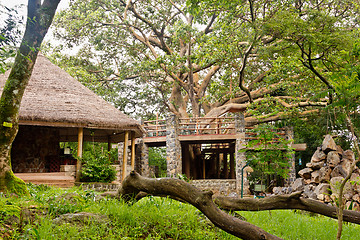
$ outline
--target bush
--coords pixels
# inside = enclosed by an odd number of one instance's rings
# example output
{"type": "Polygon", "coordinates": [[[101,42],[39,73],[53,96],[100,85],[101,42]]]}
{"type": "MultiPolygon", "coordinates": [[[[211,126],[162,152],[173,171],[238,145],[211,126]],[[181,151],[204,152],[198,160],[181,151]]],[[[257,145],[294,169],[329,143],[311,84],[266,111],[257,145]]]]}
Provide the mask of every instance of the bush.
{"type": "Polygon", "coordinates": [[[81,176],[80,181],[85,182],[112,182],[116,177],[116,172],[115,167],[111,166],[111,162],[109,159],[108,155],[103,155],[95,156],[89,152],[85,152],[83,157],[82,159],[83,165],[81,171],[81,176]]]}

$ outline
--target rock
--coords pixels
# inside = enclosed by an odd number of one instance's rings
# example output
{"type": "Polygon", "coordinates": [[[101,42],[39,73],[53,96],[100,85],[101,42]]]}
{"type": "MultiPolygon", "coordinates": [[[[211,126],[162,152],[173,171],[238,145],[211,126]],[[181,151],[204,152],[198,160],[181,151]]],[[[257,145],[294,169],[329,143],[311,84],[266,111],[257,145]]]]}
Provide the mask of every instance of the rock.
{"type": "Polygon", "coordinates": [[[311,177],[310,179],[304,179],[305,186],[306,185],[308,185],[312,183],[311,177]]]}
{"type": "Polygon", "coordinates": [[[322,146],[321,148],[323,152],[327,154],[327,153],[331,151],[335,151],[337,150],[335,142],[331,136],[332,135],[326,135],[323,141],[322,146]]]}
{"type": "MultiPolygon", "coordinates": [[[[351,182],[353,186],[354,191],[355,191],[360,194],[360,175],[357,173],[353,173],[350,179],[351,182]]],[[[360,201],[359,202],[360,204],[360,201]]]]}
{"type": "MultiPolygon", "coordinates": [[[[342,177],[333,177],[335,178],[331,178],[330,182],[330,186],[332,194],[333,195],[334,195],[337,199],[339,195],[339,191],[340,185],[344,178],[342,177]]],[[[351,185],[349,181],[346,182],[344,189],[344,195],[347,194],[353,196],[354,194],[354,192],[351,185]]]]}
{"type": "Polygon", "coordinates": [[[75,224],[82,224],[86,223],[91,222],[105,223],[110,222],[109,218],[105,215],[96,214],[92,213],[84,212],[81,212],[77,213],[70,213],[64,214],[53,220],[53,223],[58,224],[68,223],[75,224]]]}
{"type": "Polygon", "coordinates": [[[280,195],[282,192],[282,187],[274,187],[272,190],[275,195],[280,195]]]}
{"type": "Polygon", "coordinates": [[[360,204],[360,195],[359,194],[355,194],[354,196],[353,194],[353,200],[359,202],[360,204]]]}
{"type": "Polygon", "coordinates": [[[348,192],[344,194],[344,198],[349,201],[352,200],[352,199],[354,195],[348,192]]]}
{"type": "Polygon", "coordinates": [[[344,150],[340,147],[342,146],[336,145],[336,153],[338,153],[340,157],[342,157],[344,153],[344,150]]]}
{"type": "Polygon", "coordinates": [[[303,191],[304,189],[305,184],[304,179],[300,178],[298,178],[291,184],[291,189],[292,187],[293,191],[303,191]]]}
{"type": "Polygon", "coordinates": [[[323,182],[328,183],[330,180],[332,171],[330,167],[328,166],[324,167],[323,167],[319,170],[320,174],[320,182],[323,182]]]}
{"type": "Polygon", "coordinates": [[[319,169],[325,165],[326,165],[324,161],[320,161],[318,162],[311,162],[306,164],[306,167],[310,168],[314,170],[318,170],[319,169]]]}
{"type": "Polygon", "coordinates": [[[325,199],[325,195],[329,195],[330,191],[330,184],[326,183],[322,183],[320,184],[315,188],[314,192],[317,196],[317,200],[318,199],[322,201],[325,199]],[[322,195],[324,196],[319,196],[322,195]]]}
{"type": "Polygon", "coordinates": [[[311,159],[311,161],[312,163],[321,161],[326,159],[326,155],[323,151],[322,152],[320,148],[317,148],[317,149],[313,155],[311,159]]]}
{"type": "Polygon", "coordinates": [[[331,178],[342,177],[346,177],[346,175],[347,175],[342,166],[339,165],[337,166],[332,170],[331,174],[331,178]]]}
{"type": "Polygon", "coordinates": [[[343,159],[347,159],[351,162],[353,162],[355,160],[355,156],[352,150],[346,150],[345,152],[344,150],[343,159]]]}
{"type": "Polygon", "coordinates": [[[305,168],[301,170],[297,173],[301,176],[301,177],[305,179],[309,179],[311,178],[311,174],[312,170],[311,168],[305,168]]]}
{"type": "Polygon", "coordinates": [[[313,190],[314,190],[314,186],[310,185],[305,185],[303,195],[306,198],[310,198],[315,200],[317,199],[317,195],[315,194],[313,190]]]}
{"type": "Polygon", "coordinates": [[[317,199],[321,201],[324,201],[325,199],[325,195],[323,194],[319,194],[318,196],[317,194],[317,199]]]}
{"type": "Polygon", "coordinates": [[[320,183],[320,177],[321,175],[319,170],[315,170],[317,171],[313,171],[311,174],[311,181],[315,183],[320,183]]]}
{"type": "Polygon", "coordinates": [[[344,171],[346,175],[348,175],[350,171],[352,163],[352,160],[351,160],[347,158],[343,158],[340,164],[340,165],[344,171]]]}
{"type": "Polygon", "coordinates": [[[360,211],[360,204],[357,202],[353,202],[353,210],[356,211],[360,211]]]}
{"type": "Polygon", "coordinates": [[[331,202],[331,199],[329,195],[325,195],[324,202],[328,203],[331,202]]]}
{"type": "Polygon", "coordinates": [[[327,161],[326,161],[329,166],[333,168],[337,166],[340,162],[340,157],[338,153],[334,151],[332,151],[328,153],[327,157],[327,161]]]}
{"type": "Polygon", "coordinates": [[[353,207],[352,205],[353,205],[351,201],[347,201],[345,204],[345,208],[346,210],[350,210],[354,208],[353,207]]]}

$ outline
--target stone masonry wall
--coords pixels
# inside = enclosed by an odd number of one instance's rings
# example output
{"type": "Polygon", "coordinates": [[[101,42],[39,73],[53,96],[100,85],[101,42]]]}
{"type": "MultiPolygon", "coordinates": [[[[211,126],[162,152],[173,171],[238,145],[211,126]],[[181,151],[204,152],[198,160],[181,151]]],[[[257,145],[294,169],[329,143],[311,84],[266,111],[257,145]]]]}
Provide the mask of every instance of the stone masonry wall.
{"type": "Polygon", "coordinates": [[[182,160],[181,145],[178,136],[179,126],[179,122],[178,118],[174,115],[171,115],[166,121],[167,129],[166,142],[167,164],[167,176],[169,177],[173,177],[177,175],[182,173],[182,160]]]}
{"type": "Polygon", "coordinates": [[[194,186],[202,190],[210,190],[215,194],[228,195],[236,193],[236,180],[226,179],[209,179],[207,180],[192,180],[190,183],[194,186]]]}
{"type": "Polygon", "coordinates": [[[14,172],[19,173],[59,172],[61,163],[60,155],[59,136],[59,131],[55,128],[47,127],[25,126],[20,126],[18,134],[16,137],[12,147],[12,167],[14,172]]]}

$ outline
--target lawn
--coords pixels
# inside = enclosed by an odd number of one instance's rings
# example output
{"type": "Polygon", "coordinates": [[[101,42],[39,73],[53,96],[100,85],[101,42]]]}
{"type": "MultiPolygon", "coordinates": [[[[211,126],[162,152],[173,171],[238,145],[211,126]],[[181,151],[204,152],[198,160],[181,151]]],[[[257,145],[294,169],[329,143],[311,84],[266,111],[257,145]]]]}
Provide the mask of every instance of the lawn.
{"type": "MultiPolygon", "coordinates": [[[[32,196],[22,197],[0,195],[0,238],[7,239],[237,239],[212,225],[203,214],[191,205],[182,203],[166,198],[148,197],[132,204],[127,204],[119,200],[99,197],[98,193],[91,191],[83,191],[78,188],[66,189],[52,188],[44,186],[28,185],[32,196]],[[55,223],[54,219],[66,213],[75,213],[78,212],[88,212],[107,217],[105,221],[88,221],[80,223],[55,223]]],[[[315,216],[299,211],[284,211],[244,212],[238,212],[251,223],[255,224],[276,235],[285,239],[335,239],[337,222],[326,217],[315,216]]],[[[359,239],[360,233],[360,226],[352,224],[345,224],[342,239],[359,239]]]]}

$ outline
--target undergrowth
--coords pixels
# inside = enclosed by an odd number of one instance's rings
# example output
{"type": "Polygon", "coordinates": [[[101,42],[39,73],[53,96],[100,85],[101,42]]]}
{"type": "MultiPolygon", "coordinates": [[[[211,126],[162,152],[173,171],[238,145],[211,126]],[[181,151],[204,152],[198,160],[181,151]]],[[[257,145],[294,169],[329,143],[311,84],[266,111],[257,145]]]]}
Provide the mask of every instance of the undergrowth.
{"type": "MultiPolygon", "coordinates": [[[[84,191],[75,187],[67,190],[39,185],[28,185],[30,196],[26,197],[7,196],[0,193],[0,239],[140,239],[237,239],[212,225],[200,211],[190,205],[166,198],[148,197],[132,204],[127,204],[120,200],[108,198],[102,198],[96,193],[92,191],[84,191]],[[95,222],[90,221],[82,224],[67,223],[57,224],[53,220],[66,213],[77,213],[79,212],[88,212],[108,217],[106,222],[95,222]]],[[[336,221],[326,217],[295,213],[290,210],[280,211],[246,212],[238,212],[251,223],[255,224],[267,231],[284,239],[334,239],[336,235],[336,221]]],[[[345,224],[342,239],[359,239],[360,226],[352,224],[345,224]]]]}

